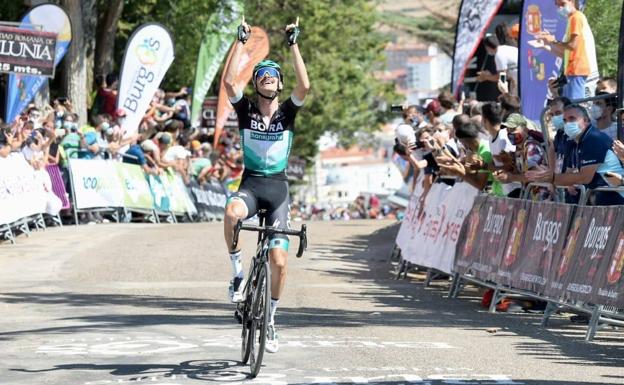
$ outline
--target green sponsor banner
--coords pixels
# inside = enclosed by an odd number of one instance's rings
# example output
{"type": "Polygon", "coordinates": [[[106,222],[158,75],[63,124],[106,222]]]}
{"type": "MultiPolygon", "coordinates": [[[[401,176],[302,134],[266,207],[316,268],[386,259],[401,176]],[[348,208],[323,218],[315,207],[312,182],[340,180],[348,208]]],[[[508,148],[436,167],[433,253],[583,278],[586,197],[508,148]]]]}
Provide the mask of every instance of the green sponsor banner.
{"type": "Polygon", "coordinates": [[[150,187],[155,209],[159,211],[167,212],[170,211],[170,196],[167,191],[162,181],[161,176],[156,176],[149,174],[146,177],[150,187]]]}
{"type": "Polygon", "coordinates": [[[209,19],[205,29],[203,38],[200,46],[196,70],[191,113],[191,121],[194,126],[199,126],[201,111],[204,99],[211,86],[217,72],[231,45],[235,38],[238,25],[239,25],[243,14],[243,3],[239,0],[223,0],[218,3],[218,7],[209,19]]]}
{"type": "Polygon", "coordinates": [[[150,186],[145,178],[145,174],[140,166],[136,165],[117,162],[119,163],[113,163],[118,177],[123,188],[124,200],[124,206],[129,208],[144,209],[150,210],[154,208],[154,201],[150,187],[150,186]]]}
{"type": "Polygon", "coordinates": [[[170,206],[170,211],[177,213],[183,213],[187,212],[186,191],[182,191],[178,182],[177,179],[179,176],[173,172],[169,172],[161,175],[161,180],[165,189],[168,193],[170,206]]]}

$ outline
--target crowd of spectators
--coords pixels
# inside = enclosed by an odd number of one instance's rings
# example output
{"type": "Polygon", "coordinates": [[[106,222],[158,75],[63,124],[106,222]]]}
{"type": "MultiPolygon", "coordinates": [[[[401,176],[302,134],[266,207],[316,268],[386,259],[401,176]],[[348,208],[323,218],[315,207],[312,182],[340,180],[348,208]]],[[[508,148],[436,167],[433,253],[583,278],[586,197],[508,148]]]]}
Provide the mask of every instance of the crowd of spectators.
{"type": "MultiPolygon", "coordinates": [[[[603,97],[592,102],[589,106],[573,103],[565,97],[557,97],[549,101],[549,109],[546,116],[547,130],[543,131],[539,126],[522,115],[518,97],[507,93],[502,94],[497,102],[480,103],[473,100],[463,100],[451,107],[447,103],[450,93],[442,92],[437,99],[430,101],[424,106],[409,106],[403,110],[404,122],[396,128],[395,152],[408,162],[409,171],[405,171],[404,176],[410,179],[412,190],[421,173],[424,191],[423,198],[433,183],[453,184],[459,178],[479,189],[497,196],[519,197],[523,187],[532,182],[548,183],[554,187],[538,186],[531,188],[530,197],[536,200],[554,199],[555,193],[554,186],[566,187],[567,202],[578,200],[578,186],[582,185],[589,189],[605,186],[618,186],[622,184],[624,153],[624,144],[617,140],[616,99],[613,79],[607,78],[601,80],[595,96],[603,97]]],[[[619,193],[596,194],[596,204],[623,204],[624,198],[619,193]]]]}
{"type": "Polygon", "coordinates": [[[165,172],[178,172],[187,184],[196,179],[199,184],[211,181],[227,184],[240,177],[243,170],[242,152],[240,147],[238,133],[226,129],[222,134],[216,148],[213,148],[214,128],[192,128],[190,122],[190,106],[191,90],[186,87],[174,92],[157,91],[137,130],[129,132],[121,129],[127,112],[116,108],[118,79],[115,74],[96,78],[97,86],[92,95],[92,104],[87,117],[81,118],[75,111],[70,100],[61,96],[43,107],[32,104],[10,124],[0,122],[0,157],[21,153],[35,170],[42,170],[48,165],[59,165],[69,192],[67,165],[69,159],[107,159],[140,165],[147,174],[161,175],[165,172]]]}
{"type": "Polygon", "coordinates": [[[368,196],[360,195],[350,204],[334,205],[307,205],[303,202],[295,203],[291,205],[291,216],[296,220],[342,220],[365,219],[402,219],[404,214],[403,210],[395,206],[382,202],[378,196],[372,194],[368,196]]]}

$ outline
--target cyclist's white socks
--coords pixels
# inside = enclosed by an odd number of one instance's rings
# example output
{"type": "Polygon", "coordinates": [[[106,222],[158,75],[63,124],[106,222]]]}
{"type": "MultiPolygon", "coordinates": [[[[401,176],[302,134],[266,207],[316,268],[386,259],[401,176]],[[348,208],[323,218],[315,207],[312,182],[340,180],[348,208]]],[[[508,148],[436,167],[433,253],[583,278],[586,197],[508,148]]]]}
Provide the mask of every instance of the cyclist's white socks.
{"type": "Polygon", "coordinates": [[[241,254],[241,250],[237,250],[239,251],[232,252],[230,253],[230,257],[232,265],[233,273],[234,277],[244,278],[244,275],[241,254]]]}
{"type": "Polygon", "coordinates": [[[269,324],[272,325],[274,325],[274,319],[279,302],[279,299],[277,299],[271,298],[270,309],[270,320],[269,324]]]}

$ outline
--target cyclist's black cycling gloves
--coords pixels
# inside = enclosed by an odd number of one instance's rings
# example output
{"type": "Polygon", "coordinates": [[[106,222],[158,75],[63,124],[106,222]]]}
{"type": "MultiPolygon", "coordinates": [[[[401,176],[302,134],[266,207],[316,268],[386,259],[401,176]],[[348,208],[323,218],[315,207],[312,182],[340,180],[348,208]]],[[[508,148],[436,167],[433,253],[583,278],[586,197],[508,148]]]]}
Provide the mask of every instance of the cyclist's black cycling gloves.
{"type": "Polygon", "coordinates": [[[297,44],[297,40],[300,33],[300,27],[296,26],[286,31],[286,36],[289,47],[290,46],[297,44]]]}

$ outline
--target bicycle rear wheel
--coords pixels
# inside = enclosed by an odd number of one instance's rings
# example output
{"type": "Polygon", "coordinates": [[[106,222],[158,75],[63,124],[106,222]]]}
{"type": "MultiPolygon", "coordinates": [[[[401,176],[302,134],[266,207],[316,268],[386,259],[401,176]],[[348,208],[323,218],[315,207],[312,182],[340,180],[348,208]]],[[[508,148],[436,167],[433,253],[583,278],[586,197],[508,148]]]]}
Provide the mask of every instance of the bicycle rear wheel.
{"type": "Polygon", "coordinates": [[[258,279],[254,294],[251,308],[252,320],[248,335],[249,336],[248,343],[251,349],[250,359],[251,377],[256,377],[260,370],[264,353],[267,334],[267,330],[270,313],[270,293],[271,289],[270,280],[270,271],[268,262],[264,262],[261,266],[257,266],[259,270],[257,275],[258,279]]]}

